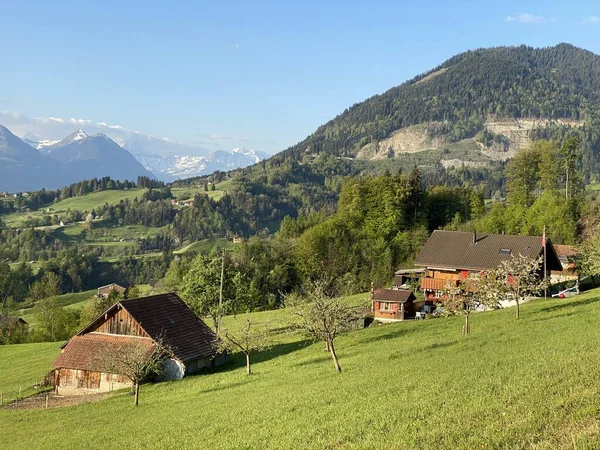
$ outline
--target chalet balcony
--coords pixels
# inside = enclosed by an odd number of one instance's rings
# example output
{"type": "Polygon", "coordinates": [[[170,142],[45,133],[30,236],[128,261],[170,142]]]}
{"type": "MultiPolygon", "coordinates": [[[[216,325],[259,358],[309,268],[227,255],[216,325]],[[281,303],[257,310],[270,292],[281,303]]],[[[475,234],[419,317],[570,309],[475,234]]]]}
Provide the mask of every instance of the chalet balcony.
{"type": "Polygon", "coordinates": [[[450,285],[454,287],[458,286],[458,280],[454,280],[433,278],[425,277],[426,278],[421,278],[420,283],[420,287],[422,290],[435,291],[441,291],[445,289],[450,285]]]}

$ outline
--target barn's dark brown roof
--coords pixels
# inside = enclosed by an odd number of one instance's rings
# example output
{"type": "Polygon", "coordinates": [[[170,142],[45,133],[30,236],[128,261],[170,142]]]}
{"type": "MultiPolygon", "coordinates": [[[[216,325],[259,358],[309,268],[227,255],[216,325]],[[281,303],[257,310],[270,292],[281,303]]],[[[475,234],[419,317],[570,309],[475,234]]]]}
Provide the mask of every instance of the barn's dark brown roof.
{"type": "Polygon", "coordinates": [[[152,339],[142,337],[96,333],[93,332],[79,336],[74,336],[63,351],[56,359],[52,365],[56,368],[63,368],[96,371],[107,371],[105,367],[106,363],[103,362],[104,354],[109,355],[112,349],[116,349],[120,347],[134,343],[143,347],[146,347],[149,353],[154,345],[152,339]]]}
{"type": "MultiPolygon", "coordinates": [[[[522,255],[533,258],[541,256],[543,252],[542,237],[535,236],[502,235],[494,234],[435,230],[414,262],[416,266],[472,270],[483,270],[497,267],[501,262],[514,256],[522,255]]],[[[561,270],[561,266],[549,238],[547,244],[547,266],[549,270],[561,270]]]]}
{"type": "Polygon", "coordinates": [[[204,357],[213,357],[216,352],[214,347],[216,335],[174,292],[146,297],[120,301],[122,306],[140,325],[154,339],[164,336],[166,343],[171,346],[176,358],[184,362],[204,357]]]}
{"type": "MultiPolygon", "coordinates": [[[[214,332],[174,293],[168,293],[120,301],[114,305],[79,332],[76,336],[82,336],[88,334],[100,323],[105,321],[105,317],[110,316],[116,309],[123,308],[151,338],[156,339],[162,338],[171,348],[175,357],[185,363],[192,360],[202,358],[210,358],[216,356],[215,342],[217,338],[214,332]]],[[[69,347],[72,339],[62,347],[69,347]]]]}
{"type": "Polygon", "coordinates": [[[375,289],[372,296],[372,300],[379,301],[399,303],[405,303],[410,300],[414,300],[415,298],[413,292],[408,290],[386,289],[375,289]]]}

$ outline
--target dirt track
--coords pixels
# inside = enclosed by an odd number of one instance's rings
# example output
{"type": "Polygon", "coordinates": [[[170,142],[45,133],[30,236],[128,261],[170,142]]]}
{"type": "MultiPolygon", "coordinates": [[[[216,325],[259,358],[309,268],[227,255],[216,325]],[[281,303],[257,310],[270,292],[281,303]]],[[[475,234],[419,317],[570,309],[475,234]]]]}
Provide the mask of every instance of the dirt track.
{"type": "Polygon", "coordinates": [[[46,408],[46,396],[48,396],[48,408],[52,408],[68,406],[72,406],[85,403],[93,403],[105,399],[114,393],[65,396],[58,396],[51,392],[49,393],[42,393],[22,399],[17,402],[13,402],[1,408],[13,410],[16,409],[41,409],[46,408]]]}

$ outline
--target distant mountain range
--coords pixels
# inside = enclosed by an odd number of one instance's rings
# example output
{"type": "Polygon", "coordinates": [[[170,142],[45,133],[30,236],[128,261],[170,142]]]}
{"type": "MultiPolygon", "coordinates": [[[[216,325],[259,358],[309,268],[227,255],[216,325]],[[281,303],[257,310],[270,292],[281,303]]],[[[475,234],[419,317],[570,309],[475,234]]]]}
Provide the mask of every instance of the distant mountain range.
{"type": "MultiPolygon", "coordinates": [[[[44,140],[31,133],[26,133],[21,140],[34,148],[57,159],[62,163],[72,164],[77,159],[78,171],[83,172],[89,172],[89,162],[92,154],[97,153],[90,143],[90,139],[100,136],[114,144],[109,146],[115,155],[123,154],[116,151],[115,145],[119,146],[137,159],[147,171],[152,173],[159,179],[169,182],[177,179],[193,177],[209,174],[219,170],[226,171],[249,166],[266,158],[267,154],[259,151],[236,148],[229,152],[223,151],[205,152],[202,156],[191,155],[197,152],[197,148],[176,142],[151,137],[140,133],[124,132],[117,133],[117,138],[109,139],[104,133],[90,136],[80,129],[61,141],[44,140]]],[[[112,173],[119,172],[116,167],[104,167],[104,171],[111,169],[112,173]]]]}
{"type": "Polygon", "coordinates": [[[257,163],[266,158],[266,153],[250,150],[235,148],[232,153],[221,151],[217,151],[210,155],[206,156],[189,156],[163,155],[143,153],[137,153],[133,155],[143,164],[145,168],[151,171],[160,179],[167,181],[172,181],[178,179],[194,177],[208,174],[218,171],[226,171],[249,166],[257,163]]]}
{"type": "Polygon", "coordinates": [[[102,133],[90,136],[80,129],[58,142],[37,142],[36,148],[32,148],[32,136],[28,137],[28,143],[18,137],[5,127],[0,126],[0,191],[14,192],[35,190],[43,188],[54,189],[85,179],[109,176],[114,179],[135,181],[138,176],[156,177],[149,171],[125,149],[102,133]]]}

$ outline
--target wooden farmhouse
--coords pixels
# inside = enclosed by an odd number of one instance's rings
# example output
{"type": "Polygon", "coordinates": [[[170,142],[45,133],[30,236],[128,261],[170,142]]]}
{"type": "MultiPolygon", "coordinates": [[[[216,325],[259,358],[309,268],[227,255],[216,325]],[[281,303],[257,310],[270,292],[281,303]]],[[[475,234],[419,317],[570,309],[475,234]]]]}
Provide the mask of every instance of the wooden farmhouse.
{"type": "Polygon", "coordinates": [[[94,320],[62,346],[62,352],[54,362],[54,383],[58,393],[78,394],[110,391],[130,386],[132,382],[120,374],[109,373],[106,369],[108,356],[126,345],[147,348],[149,353],[157,339],[161,338],[172,349],[172,357],[165,362],[165,372],[162,379],[173,380],[180,379],[189,374],[197,372],[203,368],[221,364],[226,361],[226,355],[218,355],[215,349],[216,334],[175,294],[171,293],[120,301],[94,320]]]}
{"type": "Polygon", "coordinates": [[[391,289],[374,289],[371,295],[372,310],[375,320],[381,322],[396,322],[415,317],[415,311],[414,300],[416,299],[413,293],[409,290],[391,289]]]}
{"type": "MultiPolygon", "coordinates": [[[[478,273],[498,267],[501,262],[515,256],[521,255],[533,258],[543,257],[544,253],[542,237],[533,236],[503,235],[435,230],[416,259],[415,266],[425,269],[425,274],[420,280],[420,287],[423,291],[427,301],[440,301],[442,293],[449,283],[457,286],[459,281],[467,278],[472,273],[478,273]]],[[[561,271],[562,267],[555,250],[550,240],[546,238],[546,276],[553,270],[561,271]]],[[[540,269],[540,275],[543,276],[543,269],[540,269]]]]}
{"type": "Polygon", "coordinates": [[[97,288],[97,296],[100,297],[105,297],[105,298],[109,296],[111,292],[115,291],[119,293],[119,294],[123,294],[126,290],[127,289],[115,283],[111,283],[111,284],[97,288]]]}

